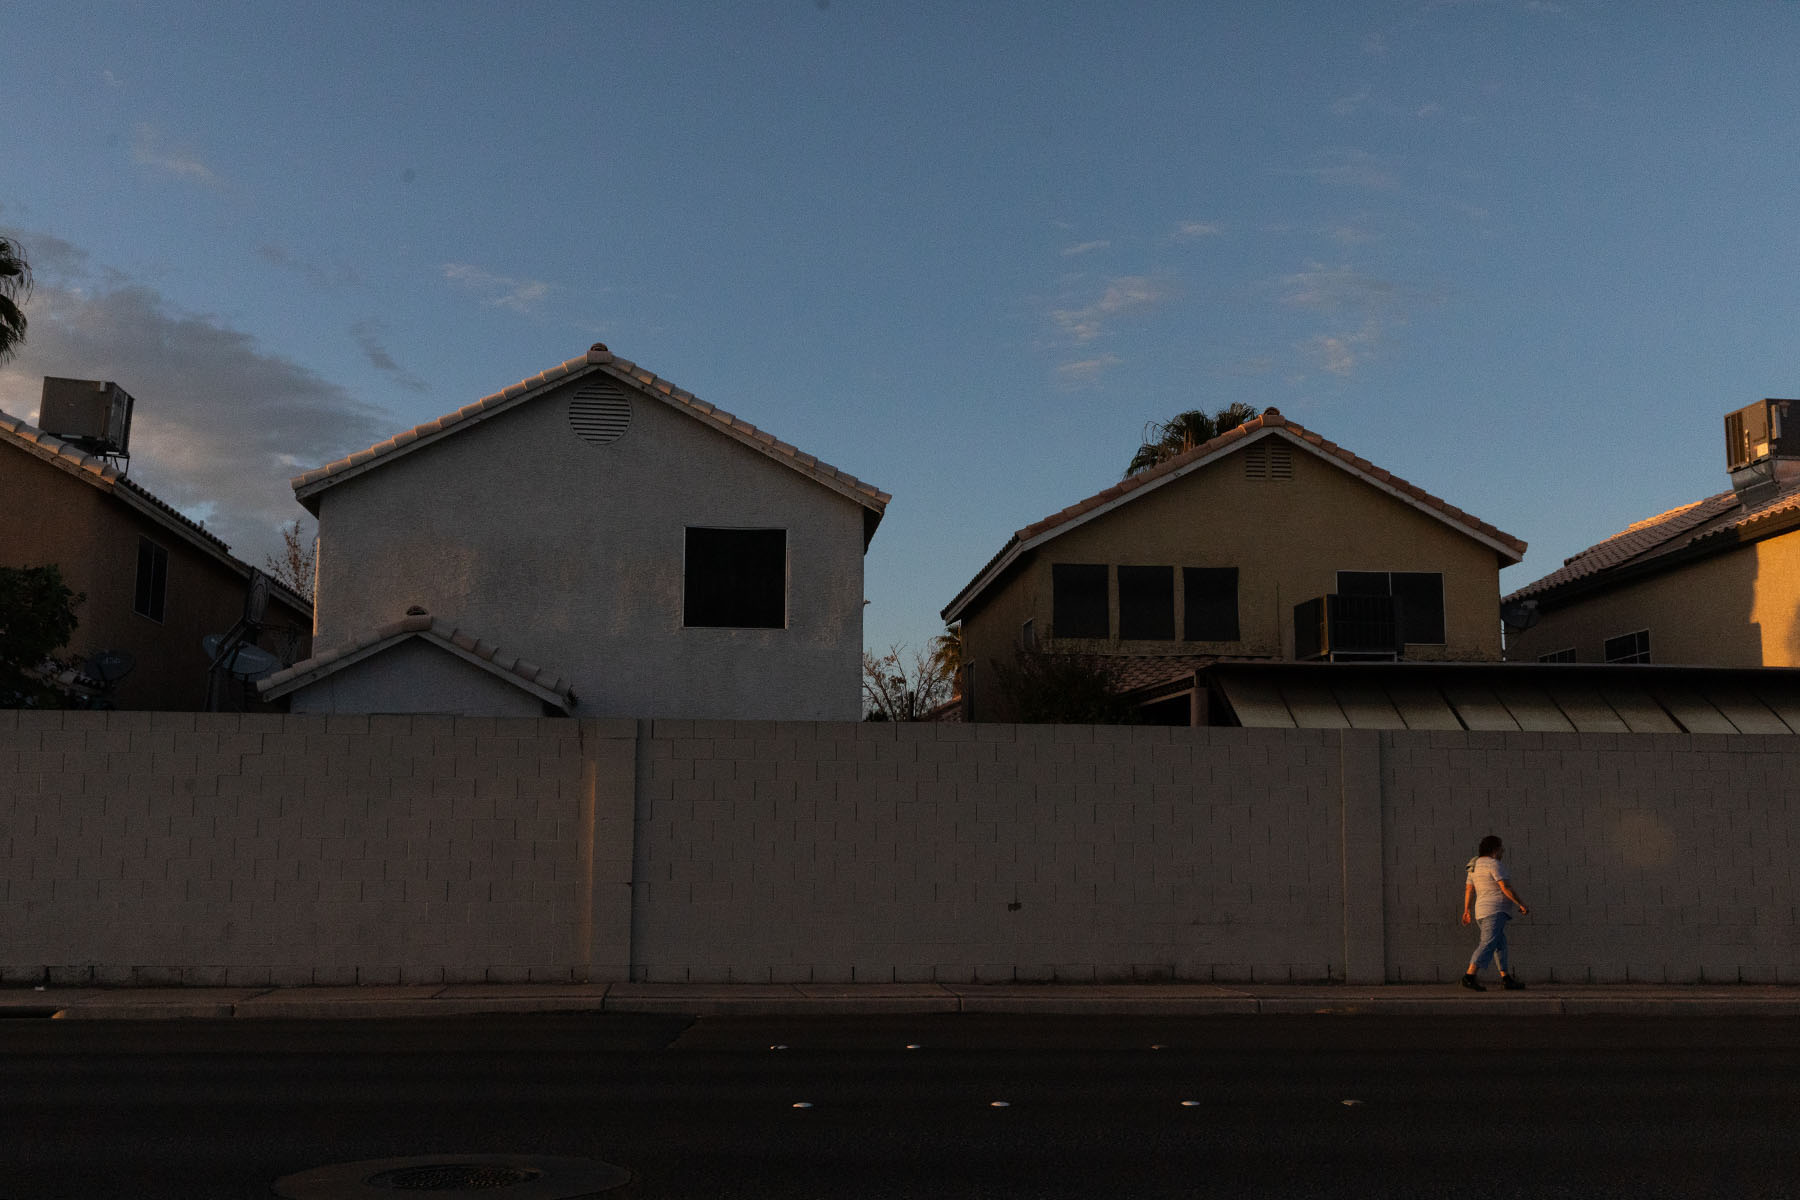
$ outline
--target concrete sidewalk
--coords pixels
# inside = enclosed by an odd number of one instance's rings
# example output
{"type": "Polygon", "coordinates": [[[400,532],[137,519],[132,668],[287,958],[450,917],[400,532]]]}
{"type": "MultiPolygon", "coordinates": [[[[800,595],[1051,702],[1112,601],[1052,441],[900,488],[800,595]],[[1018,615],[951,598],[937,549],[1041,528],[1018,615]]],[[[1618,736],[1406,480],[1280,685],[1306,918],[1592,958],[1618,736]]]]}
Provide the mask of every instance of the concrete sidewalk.
{"type": "Polygon", "coordinates": [[[1185,984],[1041,985],[866,984],[859,985],[610,984],[499,984],[268,988],[0,988],[0,1017],[73,1019],[402,1018],[479,1014],[577,1012],[712,1015],[820,1015],[958,1013],[1166,1016],[1245,1015],[1333,1015],[1706,1016],[1800,1016],[1800,987],[1757,985],[1534,985],[1527,991],[1470,993],[1453,984],[1349,985],[1191,985],[1185,984]]]}

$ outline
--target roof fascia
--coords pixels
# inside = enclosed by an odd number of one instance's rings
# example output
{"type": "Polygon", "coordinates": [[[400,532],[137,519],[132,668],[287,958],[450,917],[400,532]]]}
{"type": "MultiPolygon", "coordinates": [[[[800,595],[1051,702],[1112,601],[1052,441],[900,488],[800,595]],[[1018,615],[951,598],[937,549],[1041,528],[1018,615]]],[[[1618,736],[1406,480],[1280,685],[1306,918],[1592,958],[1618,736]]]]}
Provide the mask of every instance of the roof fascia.
{"type": "Polygon", "coordinates": [[[974,600],[1024,555],[1060,535],[1107,514],[1132,501],[1270,437],[1281,436],[1285,441],[1336,467],[1431,518],[1493,550],[1510,564],[1520,562],[1523,556],[1510,547],[1452,518],[1449,514],[1424,503],[1380,479],[1297,436],[1282,425],[1271,425],[1089,510],[1040,533],[1029,540],[1019,541],[1002,554],[940,615],[947,622],[958,621],[974,600]]]}
{"type": "Polygon", "coordinates": [[[1754,522],[1757,527],[1753,535],[1746,536],[1742,529],[1734,527],[1703,534],[1681,547],[1636,559],[1582,576],[1530,597],[1538,601],[1541,611],[1551,611],[1614,588],[1669,572],[1705,559],[1721,555],[1791,531],[1800,526],[1800,509],[1754,522]]]}
{"type": "Polygon", "coordinates": [[[264,699],[276,699],[319,682],[348,668],[397,647],[406,640],[417,638],[436,648],[443,650],[512,686],[556,707],[566,715],[570,713],[569,703],[558,694],[478,657],[427,630],[405,630],[381,641],[354,650],[314,671],[259,692],[264,699]]]}

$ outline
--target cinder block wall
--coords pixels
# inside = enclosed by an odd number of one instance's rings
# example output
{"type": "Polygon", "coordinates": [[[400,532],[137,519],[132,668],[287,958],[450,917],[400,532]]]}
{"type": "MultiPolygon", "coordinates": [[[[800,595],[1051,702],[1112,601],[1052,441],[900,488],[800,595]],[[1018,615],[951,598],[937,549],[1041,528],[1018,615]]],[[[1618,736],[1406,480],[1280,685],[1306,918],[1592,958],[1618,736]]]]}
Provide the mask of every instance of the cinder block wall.
{"type": "Polygon", "coordinates": [[[1457,925],[1464,864],[1483,833],[1500,833],[1532,915],[1514,925],[1516,965],[1526,980],[1799,981],[1800,738],[1063,728],[1059,727],[0,712],[0,979],[10,982],[260,984],[613,979],[722,981],[1101,980],[1451,980],[1466,960],[1473,934],[1457,925]]]}
{"type": "Polygon", "coordinates": [[[1510,939],[1520,977],[1575,982],[1800,982],[1800,738],[1768,736],[1490,733],[1382,734],[1383,847],[1387,974],[1391,980],[1451,980],[1467,961],[1474,934],[1458,926],[1465,865],[1481,836],[1492,831],[1506,840],[1508,865],[1531,914],[1512,923],[1510,939]]]}
{"type": "Polygon", "coordinates": [[[994,725],[788,724],[658,721],[645,742],[636,881],[635,977],[649,981],[848,982],[1159,979],[1342,979],[1342,868],[1337,769],[1340,741],[1334,733],[994,725]]]}

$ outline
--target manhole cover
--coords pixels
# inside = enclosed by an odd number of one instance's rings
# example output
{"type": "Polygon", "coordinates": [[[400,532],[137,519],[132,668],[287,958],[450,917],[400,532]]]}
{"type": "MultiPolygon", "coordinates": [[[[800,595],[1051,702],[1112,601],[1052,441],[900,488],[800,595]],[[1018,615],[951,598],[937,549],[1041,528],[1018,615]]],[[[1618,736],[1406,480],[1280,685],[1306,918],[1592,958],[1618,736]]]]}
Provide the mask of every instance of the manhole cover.
{"type": "Polygon", "coordinates": [[[543,1172],[532,1168],[501,1164],[447,1163],[438,1165],[416,1166],[383,1171],[369,1177],[366,1181],[371,1186],[402,1190],[448,1192],[508,1188],[540,1178],[543,1172]]]}
{"type": "Polygon", "coordinates": [[[450,1155],[340,1163],[286,1176],[273,1184],[274,1193],[289,1200],[368,1200],[406,1192],[449,1196],[471,1194],[495,1195],[510,1200],[576,1200],[627,1184],[631,1174],[622,1167],[592,1159],[523,1155],[450,1155]]]}

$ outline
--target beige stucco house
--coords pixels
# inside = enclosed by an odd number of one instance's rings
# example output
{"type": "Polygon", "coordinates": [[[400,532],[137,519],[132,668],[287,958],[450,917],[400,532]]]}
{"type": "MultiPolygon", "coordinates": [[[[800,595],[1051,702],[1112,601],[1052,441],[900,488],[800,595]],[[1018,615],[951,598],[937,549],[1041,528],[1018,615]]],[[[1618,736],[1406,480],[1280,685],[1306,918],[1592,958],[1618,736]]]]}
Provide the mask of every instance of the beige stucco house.
{"type": "Polygon", "coordinates": [[[1800,666],[1800,424],[1784,439],[1789,410],[1800,423],[1800,401],[1770,399],[1726,417],[1727,463],[1733,488],[1643,520],[1565,560],[1561,568],[1507,596],[1509,658],[1525,662],[1652,663],[1729,667],[1800,666]]]}
{"type": "MultiPolygon", "coordinates": [[[[127,462],[0,412],[0,567],[37,567],[55,564],[69,589],[86,597],[74,610],[79,624],[64,654],[85,664],[73,686],[109,707],[136,710],[195,711],[207,707],[210,660],[202,649],[205,635],[227,633],[244,614],[253,568],[230,553],[227,544],[127,477],[127,462]],[[127,674],[109,680],[95,657],[107,653],[112,664],[131,664],[127,674]]],[[[306,600],[271,579],[259,645],[284,662],[307,653],[312,615],[306,600]]]]}
{"type": "Polygon", "coordinates": [[[1121,688],[1141,688],[1218,658],[1477,661],[1500,659],[1498,571],[1522,558],[1526,544],[1270,410],[1235,429],[1016,532],[940,615],[963,629],[965,717],[995,721],[1011,714],[996,678],[1019,649],[1100,657],[1121,688]]]}
{"type": "Polygon", "coordinates": [[[890,497],[596,345],[585,354],[293,481],[296,497],[319,518],[316,656],[264,681],[264,696],[288,696],[297,711],[854,720],[859,714],[864,552],[890,497]]]}

